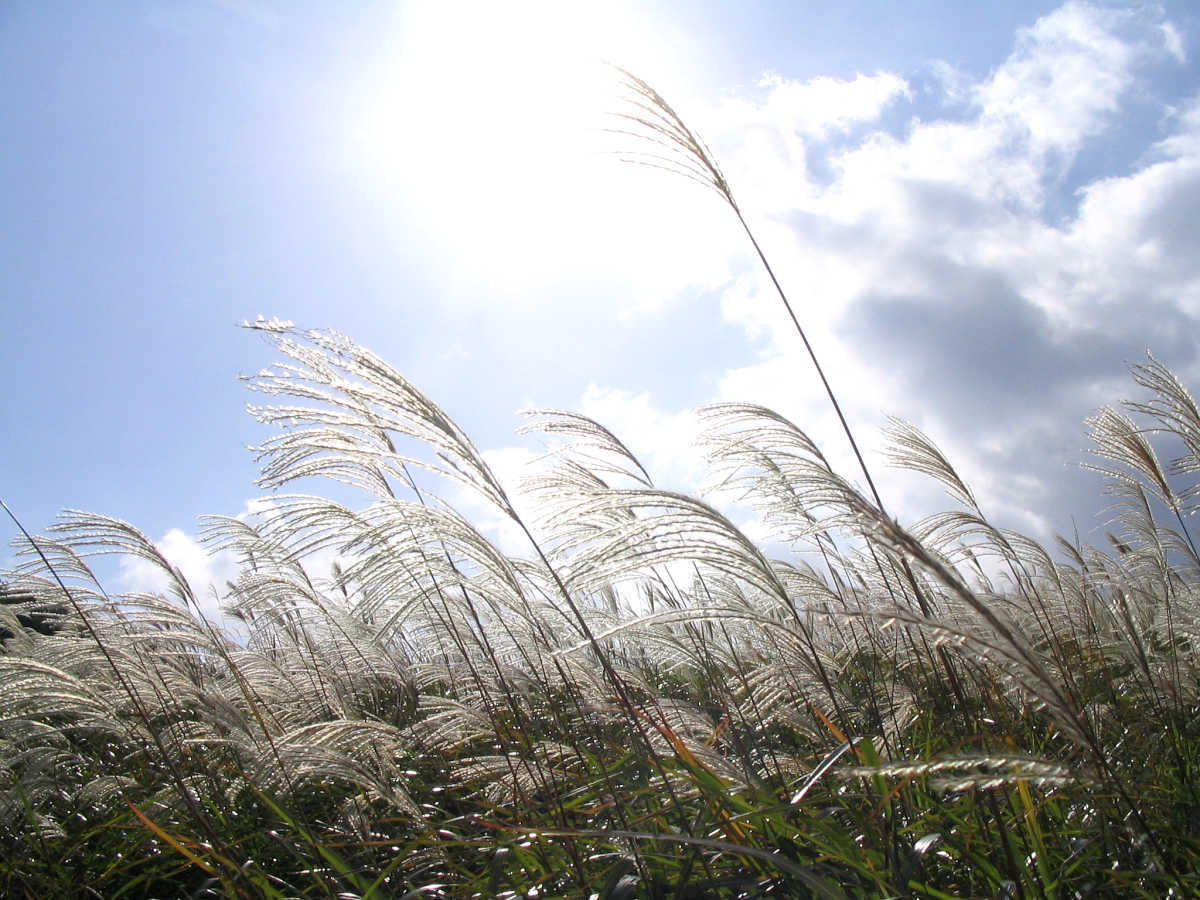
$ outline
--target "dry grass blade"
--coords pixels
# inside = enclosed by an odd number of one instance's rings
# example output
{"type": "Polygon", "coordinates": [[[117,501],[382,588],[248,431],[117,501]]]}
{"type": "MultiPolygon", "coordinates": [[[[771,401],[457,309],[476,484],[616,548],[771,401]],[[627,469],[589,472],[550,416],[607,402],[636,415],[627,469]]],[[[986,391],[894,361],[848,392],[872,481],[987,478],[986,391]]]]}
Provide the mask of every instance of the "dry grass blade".
{"type": "Polygon", "coordinates": [[[1026,782],[1042,788],[1056,787],[1080,783],[1081,777],[1069,767],[1030,757],[1006,755],[977,755],[902,762],[891,762],[874,767],[849,767],[837,773],[843,777],[869,777],[881,776],[899,778],[931,777],[934,789],[956,792],[975,789],[986,790],[999,788],[1017,782],[1026,782]]]}
{"type": "Polygon", "coordinates": [[[646,82],[626,70],[617,67],[631,95],[630,106],[638,112],[616,115],[632,127],[625,129],[610,129],[615,133],[632,137],[658,148],[658,152],[631,155],[627,161],[654,166],[684,176],[713,190],[736,211],[737,205],[723,174],[704,142],[689,128],[666,100],[646,82]]]}
{"type": "Polygon", "coordinates": [[[627,465],[615,465],[602,459],[598,460],[589,457],[595,472],[607,472],[628,478],[648,488],[651,484],[650,476],[630,450],[607,428],[588,417],[567,411],[550,409],[523,410],[523,415],[535,420],[520,427],[517,434],[538,433],[568,436],[575,439],[572,450],[580,447],[593,448],[624,462],[627,465]]]}
{"type": "Polygon", "coordinates": [[[268,395],[295,397],[310,405],[251,407],[251,412],[264,422],[292,428],[299,423],[311,423],[316,427],[283,433],[260,447],[264,487],[278,486],[299,478],[322,474],[369,489],[377,497],[392,497],[391,481],[410,485],[406,465],[421,466],[470,487],[510,516],[514,513],[502,486],[465,432],[434,402],[379,357],[336,332],[282,330],[248,325],[269,335],[293,363],[281,364],[246,379],[248,388],[268,395]],[[437,462],[398,453],[389,434],[408,437],[433,450],[437,462]]]}
{"type": "Polygon", "coordinates": [[[885,432],[890,444],[886,453],[888,461],[894,466],[923,474],[935,479],[943,485],[954,499],[973,510],[979,512],[974,495],[942,452],[920,429],[898,418],[888,417],[889,424],[885,432]]]}
{"type": "Polygon", "coordinates": [[[1130,418],[1107,406],[1085,421],[1090,428],[1090,438],[1095,448],[1092,453],[1117,465],[1084,464],[1086,467],[1104,475],[1116,482],[1137,485],[1139,475],[1157,497],[1173,510],[1178,510],[1178,501],[1155,451],[1144,430],[1140,429],[1130,418]]]}
{"type": "Polygon", "coordinates": [[[1151,398],[1144,402],[1129,402],[1125,405],[1133,412],[1149,416],[1183,441],[1188,451],[1188,455],[1175,463],[1181,472],[1190,473],[1200,470],[1200,407],[1180,379],[1151,355],[1147,354],[1150,362],[1133,366],[1132,373],[1136,384],[1153,392],[1151,398]]]}

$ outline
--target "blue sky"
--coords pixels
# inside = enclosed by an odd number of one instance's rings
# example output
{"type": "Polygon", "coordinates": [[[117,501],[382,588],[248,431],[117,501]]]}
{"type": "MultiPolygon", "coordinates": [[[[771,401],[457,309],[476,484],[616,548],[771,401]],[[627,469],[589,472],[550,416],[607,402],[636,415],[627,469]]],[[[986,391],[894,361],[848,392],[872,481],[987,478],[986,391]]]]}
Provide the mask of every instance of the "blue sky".
{"type": "MultiPolygon", "coordinates": [[[[1188,4],[736,3],[277,3],[264,0],[159,0],[101,5],[16,1],[0,9],[0,270],[4,440],[0,442],[0,496],[36,531],[67,506],[132,520],[203,576],[191,537],[201,513],[239,514],[258,493],[249,446],[266,436],[242,411],[249,398],[236,378],[274,361],[270,346],[234,325],[261,314],[344,331],[395,364],[455,416],[505,472],[514,473],[538,448],[513,435],[522,406],[584,410],[623,436],[664,483],[686,487],[703,478],[689,444],[689,409],[716,399],[747,399],[779,407],[844,462],[846,453],[805,360],[726,208],[682,180],[617,164],[600,133],[620,96],[598,57],[643,74],[706,136],[798,307],[866,444],[889,412],[915,422],[942,443],[997,518],[1042,538],[1077,525],[1086,538],[1102,503],[1096,478],[1080,471],[1086,414],[1129,393],[1124,364],[1149,349],[1200,386],[1200,76],[1200,17],[1188,4]]],[[[885,477],[890,506],[908,522],[942,504],[937,491],[885,477]]]]}

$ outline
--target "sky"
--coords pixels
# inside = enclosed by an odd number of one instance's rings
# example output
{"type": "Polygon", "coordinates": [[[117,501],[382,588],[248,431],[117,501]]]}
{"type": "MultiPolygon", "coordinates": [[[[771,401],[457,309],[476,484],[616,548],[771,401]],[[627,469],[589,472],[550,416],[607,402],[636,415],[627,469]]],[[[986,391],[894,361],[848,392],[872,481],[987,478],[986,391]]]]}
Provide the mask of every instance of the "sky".
{"type": "MultiPolygon", "coordinates": [[[[251,446],[269,436],[244,413],[250,397],[237,378],[276,361],[272,347],[237,324],[261,315],[344,332],[389,360],[455,417],[508,480],[541,451],[535,439],[515,435],[523,407],[557,407],[588,413],[624,439],[663,486],[696,489],[704,482],[690,411],[708,402],[744,399],[776,408],[813,436],[845,473],[854,465],[802,347],[730,210],[708,191],[665,172],[621,163],[613,115],[626,109],[611,62],[645,77],[705,138],[786,289],[876,470],[882,469],[880,428],[892,414],[925,429],[947,452],[992,518],[1046,541],[1058,532],[1102,539],[1103,482],[1084,469],[1087,415],[1134,393],[1126,367],[1150,350],[1192,386],[1200,385],[1200,15],[1191,4],[876,2],[319,3],[260,0],[145,0],[105,5],[12,0],[0,6],[0,374],[3,378],[0,496],[32,531],[42,531],[64,507],[104,513],[136,523],[195,580],[222,579],[229,561],[206,560],[195,539],[200,514],[244,514],[260,494],[251,446]]],[[[949,504],[937,489],[891,473],[876,477],[890,511],[908,524],[949,504]]],[[[123,588],[150,576],[128,563],[112,575],[123,588]]]]}

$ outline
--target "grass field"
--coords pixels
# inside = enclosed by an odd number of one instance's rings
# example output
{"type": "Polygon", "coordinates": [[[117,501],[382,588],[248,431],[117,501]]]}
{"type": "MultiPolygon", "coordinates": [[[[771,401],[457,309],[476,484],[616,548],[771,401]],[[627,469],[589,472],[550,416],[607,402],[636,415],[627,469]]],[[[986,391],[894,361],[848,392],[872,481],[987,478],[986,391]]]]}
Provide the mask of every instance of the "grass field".
{"type": "MultiPolygon", "coordinates": [[[[564,411],[540,411],[528,425],[556,448],[547,466],[520,486],[501,482],[454,420],[381,359],[343,335],[260,321],[282,360],[247,383],[266,399],[255,414],[277,430],[261,449],[262,488],[275,493],[259,519],[207,519],[206,539],[241,561],[224,606],[240,627],[225,634],[200,615],[193,590],[138,530],[119,520],[75,512],[23,546],[23,565],[8,574],[0,670],[0,893],[12,897],[931,897],[1184,897],[1200,893],[1200,668],[1197,664],[1200,558],[1188,526],[1200,463],[1200,410],[1182,384],[1154,359],[1132,369],[1138,400],[1089,419],[1094,465],[1118,507],[1110,546],[1049,546],[992,525],[950,463],[921,431],[895,420],[887,462],[941,482],[954,508],[903,526],[888,514],[872,467],[837,473],[799,426],[753,404],[723,404],[700,411],[713,476],[760,512],[773,556],[706,500],[662,489],[604,425],[564,411]],[[170,588],[161,594],[110,596],[88,568],[91,554],[117,552],[161,566],[170,588]],[[507,552],[441,498],[469,491],[515,527],[524,548],[507,552]],[[295,491],[325,480],[362,498],[354,505],[295,491]],[[1181,456],[1160,462],[1156,442],[1181,456]]],[[[632,77],[631,139],[650,154],[635,157],[700,180],[742,216],[709,152],[650,87],[632,77]]]]}

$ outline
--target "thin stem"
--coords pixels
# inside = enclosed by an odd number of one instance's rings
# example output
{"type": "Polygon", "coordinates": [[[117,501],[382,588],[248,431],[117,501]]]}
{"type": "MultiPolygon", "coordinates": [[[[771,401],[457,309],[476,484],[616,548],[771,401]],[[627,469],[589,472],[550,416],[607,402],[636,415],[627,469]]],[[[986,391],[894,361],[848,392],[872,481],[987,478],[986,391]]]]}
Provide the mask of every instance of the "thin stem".
{"type": "Polygon", "coordinates": [[[794,310],[765,255],[736,203],[729,197],[730,204],[773,284],[794,326],[800,337],[817,373],[862,471],[873,498],[881,513],[886,514],[883,502],[870,473],[842,409],[818,359],[814,349],[794,310]]]}

